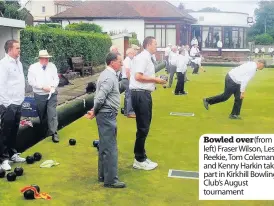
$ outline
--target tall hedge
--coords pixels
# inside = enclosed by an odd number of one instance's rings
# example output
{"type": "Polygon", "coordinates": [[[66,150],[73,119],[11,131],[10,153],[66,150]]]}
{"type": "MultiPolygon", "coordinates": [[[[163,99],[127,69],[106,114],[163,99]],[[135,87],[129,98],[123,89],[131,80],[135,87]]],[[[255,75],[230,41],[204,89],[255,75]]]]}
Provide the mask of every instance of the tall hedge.
{"type": "Polygon", "coordinates": [[[67,69],[68,65],[67,61],[69,57],[76,57],[83,56],[86,61],[91,61],[94,67],[104,63],[106,55],[111,45],[111,40],[109,36],[104,34],[94,33],[81,33],[73,31],[68,31],[61,29],[55,28],[51,28],[47,30],[42,30],[38,28],[28,27],[21,31],[21,60],[23,64],[25,72],[31,64],[37,62],[37,58],[39,51],[44,49],[48,50],[49,54],[53,56],[51,61],[55,63],[59,71],[63,71],[67,69]]]}

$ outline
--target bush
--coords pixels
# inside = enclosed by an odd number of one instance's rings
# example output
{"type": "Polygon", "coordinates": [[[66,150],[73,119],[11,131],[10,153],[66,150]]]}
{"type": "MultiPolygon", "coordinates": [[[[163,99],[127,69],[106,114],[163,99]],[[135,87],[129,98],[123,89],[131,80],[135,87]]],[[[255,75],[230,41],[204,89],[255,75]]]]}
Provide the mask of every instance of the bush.
{"type": "Polygon", "coordinates": [[[268,45],[273,43],[273,39],[272,36],[266,33],[265,34],[257,35],[255,36],[254,41],[255,39],[255,44],[260,45],[268,45]]]}
{"type": "Polygon", "coordinates": [[[134,38],[130,38],[129,40],[130,46],[132,44],[139,45],[140,45],[140,44],[138,40],[134,38]]]}
{"type": "Polygon", "coordinates": [[[105,63],[105,56],[109,49],[112,43],[110,38],[108,35],[100,34],[81,33],[72,31],[67,31],[60,29],[53,29],[43,30],[33,27],[28,27],[21,31],[21,59],[25,70],[27,70],[29,66],[37,61],[37,57],[40,50],[45,49],[53,56],[52,60],[56,65],[60,73],[61,72],[66,71],[68,67],[67,61],[69,57],[79,56],[83,56],[86,61],[91,61],[94,67],[95,66],[105,63]]]}
{"type": "Polygon", "coordinates": [[[65,29],[67,30],[74,31],[82,31],[89,32],[102,33],[102,27],[96,24],[92,23],[93,24],[87,23],[73,23],[68,25],[67,25],[65,29]]]}
{"type": "Polygon", "coordinates": [[[62,26],[60,24],[52,23],[49,23],[45,24],[39,24],[34,27],[41,29],[42,29],[57,28],[62,29],[62,26]]]}

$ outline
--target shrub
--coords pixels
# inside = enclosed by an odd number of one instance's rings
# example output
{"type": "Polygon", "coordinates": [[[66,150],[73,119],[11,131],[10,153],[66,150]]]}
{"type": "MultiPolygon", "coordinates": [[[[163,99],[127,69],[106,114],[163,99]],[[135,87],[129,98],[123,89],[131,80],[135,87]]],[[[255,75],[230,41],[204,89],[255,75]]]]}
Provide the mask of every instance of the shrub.
{"type": "Polygon", "coordinates": [[[264,34],[256,35],[254,39],[255,40],[255,44],[260,45],[268,45],[273,43],[273,39],[272,36],[266,33],[264,34]]]}
{"type": "Polygon", "coordinates": [[[60,29],[50,29],[46,30],[33,27],[28,27],[21,31],[21,58],[25,71],[31,64],[36,63],[39,50],[46,49],[53,56],[52,60],[56,65],[60,73],[61,72],[66,71],[68,67],[67,61],[69,57],[83,56],[86,61],[91,61],[94,67],[95,66],[105,63],[105,56],[108,51],[111,44],[111,40],[109,36],[104,34],[92,33],[81,33],[73,31],[67,31],[60,29]]]}
{"type": "Polygon", "coordinates": [[[74,31],[82,31],[89,32],[102,33],[102,27],[96,24],[92,23],[93,24],[88,23],[84,23],[80,22],[82,23],[74,23],[67,25],[65,29],[67,30],[74,31]]]}

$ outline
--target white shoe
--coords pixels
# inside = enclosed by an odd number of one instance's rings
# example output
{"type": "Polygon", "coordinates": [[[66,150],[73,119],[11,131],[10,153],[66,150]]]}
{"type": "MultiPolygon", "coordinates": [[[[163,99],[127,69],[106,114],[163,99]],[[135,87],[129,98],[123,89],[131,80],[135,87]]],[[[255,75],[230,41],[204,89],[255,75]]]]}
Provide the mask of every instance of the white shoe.
{"type": "Polygon", "coordinates": [[[133,164],[133,168],[138,169],[148,170],[152,170],[154,169],[158,166],[157,163],[153,163],[153,162],[147,160],[143,162],[139,162],[135,159],[133,164]]]}
{"type": "Polygon", "coordinates": [[[155,165],[157,168],[158,164],[159,163],[154,162],[147,158],[146,161],[147,161],[151,164],[155,165]]]}
{"type": "Polygon", "coordinates": [[[19,163],[27,161],[26,160],[26,159],[19,156],[20,153],[18,153],[14,154],[11,158],[11,161],[19,163]]]}
{"type": "Polygon", "coordinates": [[[1,165],[2,169],[6,170],[7,171],[11,170],[11,166],[9,164],[8,160],[4,160],[1,165]]]}

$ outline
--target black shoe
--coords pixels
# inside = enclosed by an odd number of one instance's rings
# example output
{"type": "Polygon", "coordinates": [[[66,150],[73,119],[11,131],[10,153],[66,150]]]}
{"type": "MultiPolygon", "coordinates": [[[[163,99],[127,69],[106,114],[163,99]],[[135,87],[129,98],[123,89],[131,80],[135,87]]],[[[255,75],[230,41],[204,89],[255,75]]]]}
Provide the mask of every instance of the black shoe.
{"type": "Polygon", "coordinates": [[[111,184],[104,184],[104,187],[111,188],[125,188],[126,186],[127,185],[123,182],[117,181],[115,183],[111,184]]]}
{"type": "Polygon", "coordinates": [[[208,106],[209,104],[206,99],[205,97],[203,100],[204,107],[208,110],[210,108],[208,106]]]}
{"type": "Polygon", "coordinates": [[[242,118],[240,116],[236,115],[234,115],[230,114],[229,118],[232,119],[236,119],[240,120],[242,118]]]}
{"type": "Polygon", "coordinates": [[[59,138],[57,133],[56,133],[52,135],[52,140],[54,143],[58,143],[59,142],[59,138]]]}
{"type": "Polygon", "coordinates": [[[104,177],[99,177],[98,180],[100,182],[104,182],[104,177]]]}

